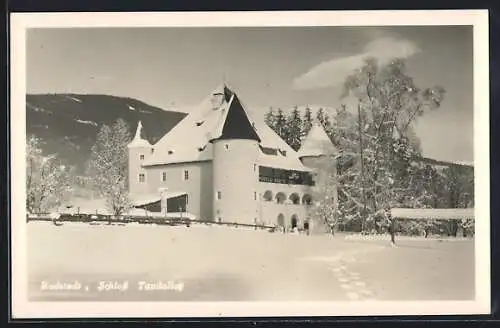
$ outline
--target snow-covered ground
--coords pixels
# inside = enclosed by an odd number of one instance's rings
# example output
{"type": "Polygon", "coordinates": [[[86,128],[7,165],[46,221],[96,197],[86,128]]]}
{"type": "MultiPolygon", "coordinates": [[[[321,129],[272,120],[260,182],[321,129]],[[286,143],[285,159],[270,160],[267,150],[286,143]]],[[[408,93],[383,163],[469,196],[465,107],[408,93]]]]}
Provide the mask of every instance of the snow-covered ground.
{"type": "Polygon", "coordinates": [[[213,225],[169,226],[132,224],[120,225],[93,225],[81,223],[65,223],[59,227],[47,222],[29,222],[28,227],[28,267],[31,297],[35,299],[51,299],[49,294],[40,292],[40,281],[71,280],[75,279],[95,285],[102,281],[127,281],[135,285],[138,280],[165,281],[180,281],[185,285],[183,293],[110,293],[106,294],[90,293],[84,294],[95,299],[165,300],[348,300],[352,292],[344,290],[346,284],[336,278],[336,270],[349,270],[349,264],[342,262],[351,258],[356,272],[372,290],[378,291],[377,299],[447,298],[462,299],[469,297],[474,289],[473,278],[473,244],[469,241],[450,243],[401,241],[399,248],[391,248],[386,241],[356,241],[324,235],[313,236],[272,233],[266,231],[213,225]],[[401,265],[405,267],[404,276],[399,274],[401,265]],[[398,286],[393,291],[391,285],[398,286]],[[452,286],[462,286],[458,290],[452,286]]]}

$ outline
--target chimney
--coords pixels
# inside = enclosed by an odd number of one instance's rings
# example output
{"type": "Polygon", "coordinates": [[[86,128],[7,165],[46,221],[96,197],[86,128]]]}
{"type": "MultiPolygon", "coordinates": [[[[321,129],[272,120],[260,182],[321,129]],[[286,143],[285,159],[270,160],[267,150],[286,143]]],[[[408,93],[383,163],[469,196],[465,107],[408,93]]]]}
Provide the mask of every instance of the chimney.
{"type": "Polygon", "coordinates": [[[212,103],[212,109],[216,110],[220,108],[222,105],[224,101],[224,93],[219,92],[215,92],[217,93],[212,94],[211,105],[212,103]]]}

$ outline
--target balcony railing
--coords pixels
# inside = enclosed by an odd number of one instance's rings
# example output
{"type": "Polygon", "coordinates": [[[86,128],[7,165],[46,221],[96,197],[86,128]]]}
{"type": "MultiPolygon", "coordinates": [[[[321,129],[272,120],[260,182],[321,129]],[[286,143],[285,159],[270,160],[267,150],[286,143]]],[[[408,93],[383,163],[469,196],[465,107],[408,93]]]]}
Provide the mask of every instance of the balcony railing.
{"type": "Polygon", "coordinates": [[[308,172],[293,171],[260,166],[259,169],[259,181],[262,182],[273,183],[278,184],[301,185],[314,186],[314,181],[311,174],[308,172]]]}

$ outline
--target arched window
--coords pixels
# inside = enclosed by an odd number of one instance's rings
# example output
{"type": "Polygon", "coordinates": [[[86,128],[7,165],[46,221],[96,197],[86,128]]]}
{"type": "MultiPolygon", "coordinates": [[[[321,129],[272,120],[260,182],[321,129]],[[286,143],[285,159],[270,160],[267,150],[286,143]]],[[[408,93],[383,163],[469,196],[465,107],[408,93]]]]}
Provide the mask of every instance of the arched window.
{"type": "Polygon", "coordinates": [[[263,199],[266,201],[272,201],[273,197],[273,195],[272,191],[268,190],[263,194],[263,199]]]}
{"type": "Polygon", "coordinates": [[[300,198],[298,194],[296,193],[292,193],[289,198],[290,201],[294,204],[300,204],[300,198]]]}
{"type": "Polygon", "coordinates": [[[311,205],[312,203],[312,196],[308,194],[304,194],[302,198],[302,204],[307,205],[311,205]]]}
{"type": "Polygon", "coordinates": [[[278,192],[276,195],[276,201],[278,204],[282,204],[284,203],[286,199],[286,195],[282,192],[278,192]]]}

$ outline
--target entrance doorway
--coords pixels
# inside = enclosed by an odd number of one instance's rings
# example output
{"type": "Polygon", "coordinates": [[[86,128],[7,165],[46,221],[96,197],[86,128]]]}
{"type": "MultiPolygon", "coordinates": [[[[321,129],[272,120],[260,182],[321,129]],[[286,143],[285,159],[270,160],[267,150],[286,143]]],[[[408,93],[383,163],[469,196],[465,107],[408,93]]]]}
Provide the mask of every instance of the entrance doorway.
{"type": "Polygon", "coordinates": [[[291,220],[291,228],[294,229],[298,227],[298,219],[297,215],[293,214],[295,215],[292,215],[291,220]]]}
{"type": "Polygon", "coordinates": [[[277,218],[277,222],[278,226],[283,227],[284,227],[285,223],[284,225],[284,218],[285,218],[283,214],[280,213],[277,218]]]}
{"type": "Polygon", "coordinates": [[[304,223],[303,227],[305,231],[309,230],[310,226],[309,220],[306,220],[304,223]]]}

